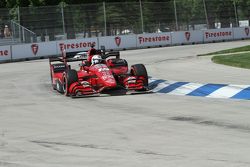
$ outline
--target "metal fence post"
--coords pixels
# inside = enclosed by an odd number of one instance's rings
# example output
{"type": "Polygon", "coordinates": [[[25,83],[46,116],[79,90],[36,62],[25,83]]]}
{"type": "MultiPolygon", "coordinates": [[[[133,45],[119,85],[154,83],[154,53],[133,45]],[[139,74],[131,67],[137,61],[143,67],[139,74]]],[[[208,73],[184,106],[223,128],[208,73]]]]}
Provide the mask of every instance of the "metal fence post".
{"type": "Polygon", "coordinates": [[[142,4],[141,0],[139,0],[140,5],[140,9],[141,21],[141,28],[143,34],[144,32],[144,24],[143,17],[142,4]]]}
{"type": "Polygon", "coordinates": [[[18,11],[16,11],[17,15],[18,22],[20,25],[20,7],[18,6],[16,10],[18,11]]]}
{"type": "Polygon", "coordinates": [[[236,27],[239,27],[238,16],[238,12],[236,4],[236,1],[233,1],[234,8],[235,14],[236,27]]]}
{"type": "Polygon", "coordinates": [[[206,4],[205,0],[203,0],[203,3],[205,15],[207,24],[207,28],[209,29],[209,24],[208,17],[207,13],[206,4]]]}
{"type": "Polygon", "coordinates": [[[62,26],[63,30],[63,33],[64,37],[66,33],[65,30],[65,26],[64,13],[64,3],[62,2],[60,6],[61,6],[61,10],[62,22],[63,28],[62,26]]]}
{"type": "MultiPolygon", "coordinates": [[[[18,23],[20,24],[21,23],[21,19],[19,18],[21,18],[20,13],[20,7],[18,5],[17,9],[18,17],[18,23]]],[[[21,35],[21,27],[19,25],[19,34],[20,42],[22,42],[21,35]]]]}
{"type": "Polygon", "coordinates": [[[103,1],[103,5],[104,19],[104,36],[107,36],[107,27],[106,14],[106,10],[105,1],[103,1]]]}
{"type": "Polygon", "coordinates": [[[23,37],[22,42],[25,42],[26,41],[25,36],[24,28],[22,28],[22,35],[23,37]]]}
{"type": "Polygon", "coordinates": [[[174,7],[175,15],[176,27],[176,31],[180,30],[179,29],[178,22],[177,10],[176,5],[176,1],[174,0],[174,7]]]}

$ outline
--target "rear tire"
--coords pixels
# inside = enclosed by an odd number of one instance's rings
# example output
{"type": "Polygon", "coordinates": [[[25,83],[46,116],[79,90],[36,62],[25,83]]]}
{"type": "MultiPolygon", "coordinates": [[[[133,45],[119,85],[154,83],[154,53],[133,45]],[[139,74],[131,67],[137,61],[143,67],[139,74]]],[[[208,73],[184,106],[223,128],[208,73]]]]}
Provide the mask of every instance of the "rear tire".
{"type": "Polygon", "coordinates": [[[64,74],[63,81],[63,88],[64,94],[65,96],[69,96],[69,88],[71,84],[78,81],[78,77],[77,72],[76,70],[69,70],[64,74]]]}
{"type": "Polygon", "coordinates": [[[148,85],[148,76],[147,71],[144,65],[142,64],[134,64],[136,65],[132,65],[131,68],[131,75],[134,76],[140,77],[141,76],[145,78],[145,80],[143,82],[145,87],[149,86],[148,85]]]}

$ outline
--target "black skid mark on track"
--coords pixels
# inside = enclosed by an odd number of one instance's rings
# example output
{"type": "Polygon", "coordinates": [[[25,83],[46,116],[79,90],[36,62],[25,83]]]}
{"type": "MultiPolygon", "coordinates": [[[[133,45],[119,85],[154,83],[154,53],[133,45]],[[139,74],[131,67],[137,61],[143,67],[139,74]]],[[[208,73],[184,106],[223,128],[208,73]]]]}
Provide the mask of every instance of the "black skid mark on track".
{"type": "Polygon", "coordinates": [[[4,161],[0,161],[0,166],[3,167],[17,167],[20,166],[16,163],[8,162],[4,161]]]}
{"type": "Polygon", "coordinates": [[[201,118],[195,117],[190,117],[176,116],[178,117],[173,117],[169,118],[170,120],[177,121],[190,122],[196,124],[207,126],[213,126],[221,128],[229,129],[234,130],[238,130],[246,132],[250,132],[250,127],[248,126],[237,125],[224,122],[220,122],[211,120],[205,120],[201,118]]]}
{"type": "Polygon", "coordinates": [[[41,141],[32,141],[30,142],[34,143],[44,146],[49,147],[49,145],[65,146],[75,147],[86,148],[95,149],[106,150],[117,151],[121,151],[120,149],[116,149],[105,147],[100,146],[92,144],[85,144],[71,143],[61,142],[57,142],[41,141]]]}
{"type": "Polygon", "coordinates": [[[244,166],[247,165],[249,166],[250,164],[250,162],[238,161],[234,161],[222,159],[214,159],[209,158],[209,159],[206,160],[213,161],[217,162],[215,161],[220,162],[232,163],[237,164],[244,164],[244,166]]]}
{"type": "Polygon", "coordinates": [[[136,150],[136,153],[147,155],[159,156],[172,157],[180,157],[180,155],[173,155],[175,154],[171,155],[167,154],[157,153],[152,151],[146,150],[136,150]]]}

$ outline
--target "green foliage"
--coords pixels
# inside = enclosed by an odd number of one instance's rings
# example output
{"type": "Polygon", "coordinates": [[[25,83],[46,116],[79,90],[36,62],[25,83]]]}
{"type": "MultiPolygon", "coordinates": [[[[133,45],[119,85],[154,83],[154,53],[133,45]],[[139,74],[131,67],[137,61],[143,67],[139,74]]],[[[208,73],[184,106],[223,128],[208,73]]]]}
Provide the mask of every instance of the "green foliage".
{"type": "Polygon", "coordinates": [[[249,52],[250,50],[250,45],[245,46],[236,48],[235,48],[224,50],[210,53],[201,55],[198,56],[214,55],[219,54],[230,54],[240,52],[249,52]]]}
{"type": "Polygon", "coordinates": [[[243,54],[237,54],[221,56],[214,56],[212,59],[212,61],[216,63],[221,64],[237,67],[243,68],[247,68],[250,69],[250,53],[245,53],[243,54]]]}
{"type": "Polygon", "coordinates": [[[209,28],[215,28],[215,23],[220,22],[222,28],[237,24],[237,20],[249,20],[250,12],[250,0],[126,0],[125,1],[121,0],[0,0],[0,7],[7,7],[10,12],[5,14],[4,18],[10,17],[6,20],[20,18],[20,23],[24,26],[40,34],[41,31],[45,31],[45,34],[52,29],[57,32],[61,32],[63,26],[66,30],[66,34],[74,34],[79,33],[103,35],[99,33],[105,33],[104,29],[106,28],[108,35],[116,35],[120,34],[126,30],[131,30],[132,33],[142,33],[142,31],[147,33],[180,30],[184,31],[196,28],[204,28],[208,22],[209,28]],[[142,25],[140,6],[140,1],[142,2],[143,25],[142,25]],[[103,2],[106,4],[106,17],[104,17],[104,11],[103,2]],[[61,17],[64,17],[65,25],[62,21],[61,17]],[[207,21],[206,19],[205,8],[207,12],[207,21]],[[106,26],[104,23],[104,18],[106,19],[106,26]],[[64,12],[64,16],[62,16],[62,9],[64,12]],[[20,13],[19,18],[17,13],[20,13]],[[235,17],[237,14],[238,18],[235,17]],[[235,14],[235,9],[237,9],[235,14]]]}
{"type": "Polygon", "coordinates": [[[171,1],[167,2],[147,2],[143,3],[142,7],[144,23],[144,31],[147,32],[155,32],[159,29],[161,31],[168,31],[171,29],[175,29],[175,20],[174,7],[174,3],[171,1]]]}
{"type": "Polygon", "coordinates": [[[0,2],[0,8],[2,8],[6,7],[6,1],[2,0],[0,2]]]}

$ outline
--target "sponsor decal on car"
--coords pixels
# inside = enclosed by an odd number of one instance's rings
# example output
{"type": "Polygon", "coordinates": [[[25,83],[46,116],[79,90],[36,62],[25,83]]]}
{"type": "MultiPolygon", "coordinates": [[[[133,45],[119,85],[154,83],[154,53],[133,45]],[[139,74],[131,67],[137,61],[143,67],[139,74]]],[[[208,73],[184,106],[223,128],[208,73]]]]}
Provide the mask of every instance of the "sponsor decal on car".
{"type": "Polygon", "coordinates": [[[38,44],[32,44],[31,47],[32,52],[35,56],[37,53],[39,48],[38,44]]]}
{"type": "Polygon", "coordinates": [[[107,68],[101,68],[97,70],[100,72],[109,71],[109,68],[105,67],[107,68]]]}
{"type": "Polygon", "coordinates": [[[61,65],[54,65],[54,68],[65,68],[67,66],[63,64],[61,65]]]}

